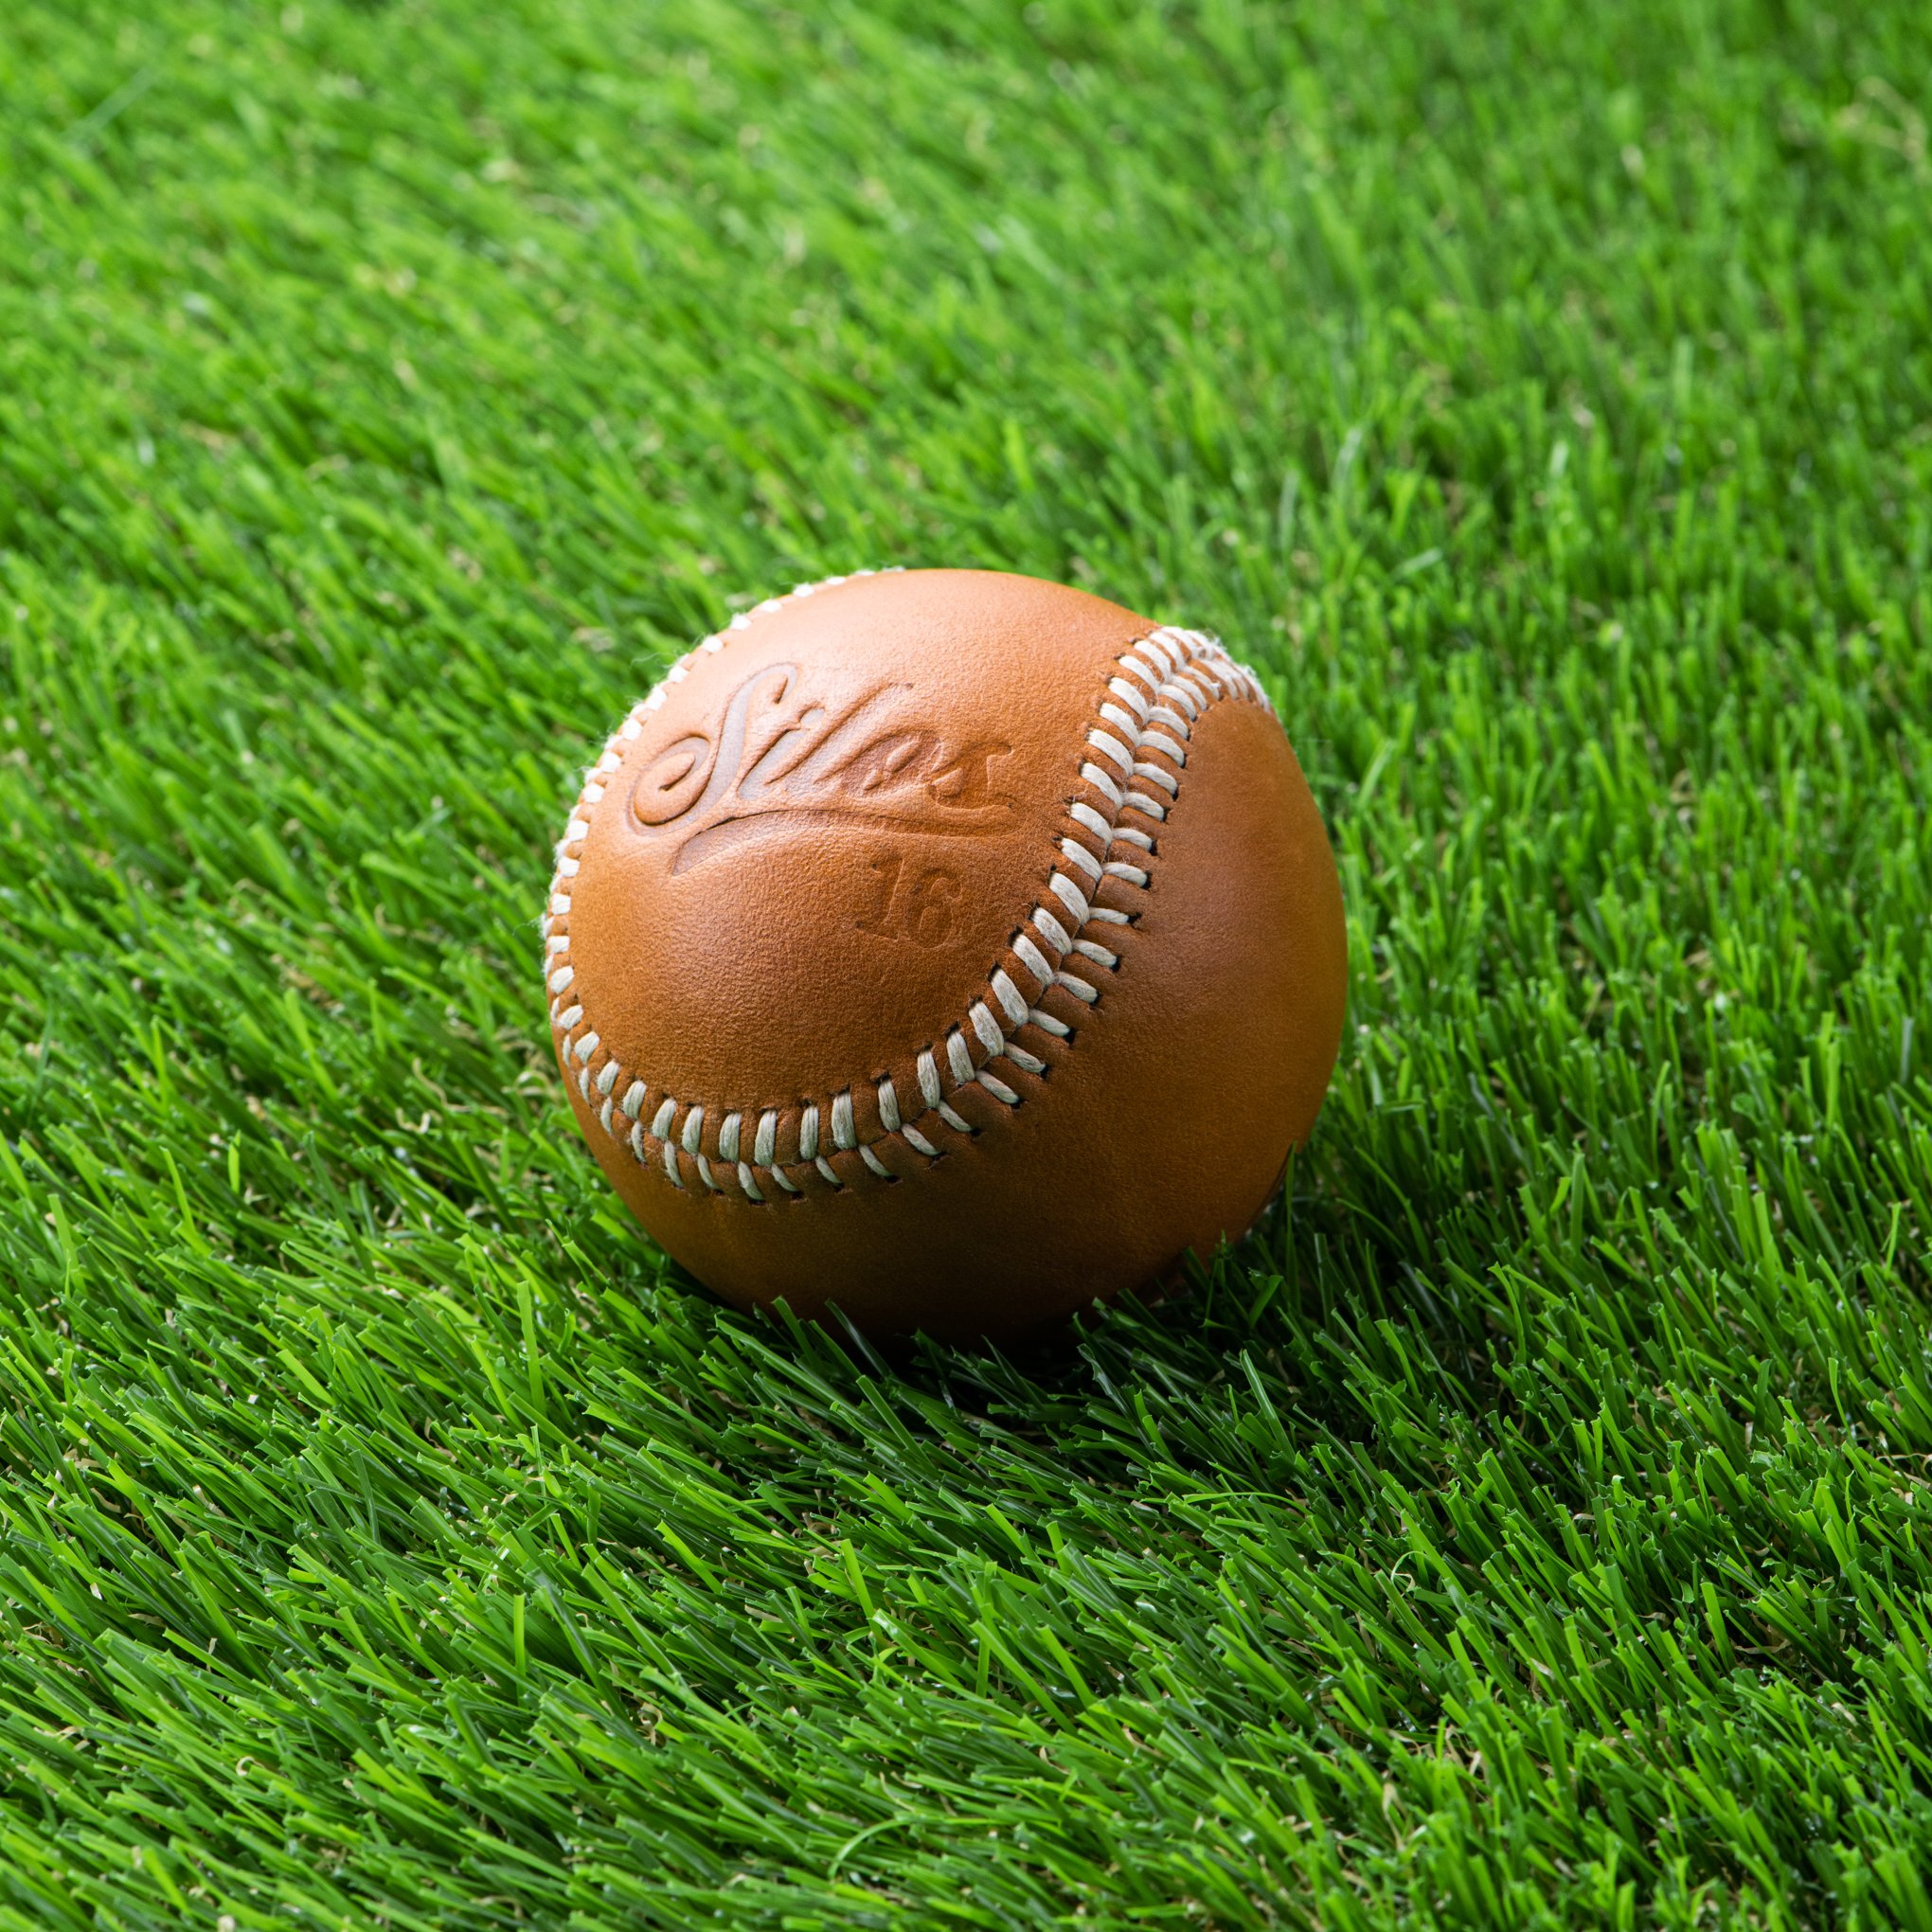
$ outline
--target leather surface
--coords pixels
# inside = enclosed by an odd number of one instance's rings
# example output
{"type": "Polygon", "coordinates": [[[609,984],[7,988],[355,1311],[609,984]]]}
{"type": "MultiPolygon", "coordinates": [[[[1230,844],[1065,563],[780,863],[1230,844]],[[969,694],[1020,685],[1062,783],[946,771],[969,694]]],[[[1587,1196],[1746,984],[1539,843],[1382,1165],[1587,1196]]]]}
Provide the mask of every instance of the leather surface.
{"type": "Polygon", "coordinates": [[[1316,1116],[1339,1041],[1347,970],[1336,871],[1315,806],[1279,724],[1225,657],[1202,655],[1164,698],[1148,688],[1191,646],[1134,647],[1157,627],[1128,611],[1064,587],[993,573],[933,571],[860,578],[781,603],[692,657],[631,739],[617,740],[574,821],[548,932],[569,985],[552,1003],[562,1069],[587,1143],[657,1242],[704,1282],[742,1306],[782,1297],[808,1315],[834,1301],[864,1330],[1008,1337],[1161,1276],[1247,1228],[1316,1116]],[[1157,707],[1124,770],[1122,715],[1157,707]],[[1146,880],[1092,877],[1108,861],[1135,865],[1146,880]],[[1102,956],[1063,955],[1054,940],[1077,937],[1102,956]],[[1042,962],[1076,985],[1042,983],[1042,962]]]}

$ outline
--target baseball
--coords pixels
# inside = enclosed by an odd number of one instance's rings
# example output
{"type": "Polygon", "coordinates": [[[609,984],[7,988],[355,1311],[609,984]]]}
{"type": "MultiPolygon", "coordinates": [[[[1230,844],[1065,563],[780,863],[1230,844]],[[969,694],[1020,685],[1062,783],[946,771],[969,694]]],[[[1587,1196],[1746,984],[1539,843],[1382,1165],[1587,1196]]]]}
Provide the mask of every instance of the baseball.
{"type": "Polygon", "coordinates": [[[835,1306],[865,1333],[1010,1339],[1119,1292],[1171,1282],[1190,1250],[1204,1258],[1251,1226],[1315,1118],[1338,1048],[1347,976],[1343,913],[1335,865],[1310,789],[1257,678],[1216,642],[1064,586],[1001,573],[930,569],[838,578],[769,600],[700,643],[625,719],[587,776],[561,845],[544,931],[554,1045],[580,1128],[610,1180],[655,1242],[701,1281],[740,1307],[783,1300],[803,1316],[835,1306]]]}

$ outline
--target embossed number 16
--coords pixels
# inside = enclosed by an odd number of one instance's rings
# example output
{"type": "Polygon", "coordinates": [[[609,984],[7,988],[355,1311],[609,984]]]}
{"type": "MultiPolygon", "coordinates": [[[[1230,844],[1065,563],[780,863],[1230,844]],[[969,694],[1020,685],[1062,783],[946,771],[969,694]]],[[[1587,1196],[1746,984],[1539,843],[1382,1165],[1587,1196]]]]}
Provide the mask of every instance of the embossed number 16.
{"type": "Polygon", "coordinates": [[[870,903],[854,922],[860,931],[907,939],[926,947],[938,947],[949,938],[961,882],[957,874],[941,867],[916,871],[906,867],[903,852],[885,851],[870,860],[868,870],[878,883],[870,897],[870,903]]]}

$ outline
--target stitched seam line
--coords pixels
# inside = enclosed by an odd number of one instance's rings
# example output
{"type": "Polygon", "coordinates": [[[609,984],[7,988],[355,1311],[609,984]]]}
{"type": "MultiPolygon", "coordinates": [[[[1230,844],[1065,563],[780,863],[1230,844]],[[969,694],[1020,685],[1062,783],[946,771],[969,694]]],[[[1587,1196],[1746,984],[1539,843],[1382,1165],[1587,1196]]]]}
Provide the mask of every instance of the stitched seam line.
{"type": "Polygon", "coordinates": [[[1121,655],[1081,744],[1077,784],[1046,893],[1009,940],[1008,957],[961,1019],[915,1055],[917,1094],[900,1093],[890,1077],[849,1082],[822,1100],[724,1109],[714,1101],[678,1098],[614,1058],[578,995],[568,937],[571,884],[606,783],[649,717],[703,655],[715,653],[762,616],[851,579],[836,577],[806,584],[747,611],[681,657],[623,722],[587,773],[565,831],[542,926],[550,1019],[563,1060],[603,1132],[673,1184],[759,1205],[811,1198],[797,1179],[810,1171],[837,1189],[847,1185],[828,1156],[855,1152],[868,1170],[886,1181],[902,1178],[880,1159],[878,1149],[901,1144],[928,1165],[944,1154],[927,1129],[939,1122],[956,1135],[978,1133],[951,1102],[973,1088],[1006,1107],[1020,1106],[1047,1065],[1016,1037],[1029,1029],[1064,1039],[1073,1029],[1039,1004],[1055,986],[1090,1009],[1103,997],[1098,979],[1121,964],[1112,941],[1136,916],[1095,903],[1106,882],[1147,889],[1157,830],[1180,791],[1193,724],[1222,698],[1271,707],[1255,674],[1206,634],[1163,625],[1133,642],[1121,655]],[[880,1132],[862,1136],[855,1124],[854,1091],[872,1092],[880,1132]],[[778,1157],[778,1124],[793,1108],[801,1109],[793,1160],[778,1157]]]}

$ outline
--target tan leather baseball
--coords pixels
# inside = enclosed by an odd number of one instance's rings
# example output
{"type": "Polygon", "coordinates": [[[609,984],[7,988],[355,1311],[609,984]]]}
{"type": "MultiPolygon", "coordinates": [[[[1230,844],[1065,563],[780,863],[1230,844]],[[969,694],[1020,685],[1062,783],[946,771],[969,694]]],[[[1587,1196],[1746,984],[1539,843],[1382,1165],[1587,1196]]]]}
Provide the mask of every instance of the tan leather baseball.
{"type": "Polygon", "coordinates": [[[1346,973],[1343,911],[1333,860],[1309,787],[1255,677],[1214,642],[1075,590],[1013,575],[936,570],[853,576],[772,599],[689,653],[625,721],[589,774],[563,841],[545,928],[552,1030],[573,1109],[597,1159],[653,1238],[698,1279],[739,1306],[784,1300],[808,1316],[834,1303],[864,1331],[999,1340],[1173,1273],[1183,1258],[1246,1231],[1315,1120],[1339,1043],[1346,973]]]}

